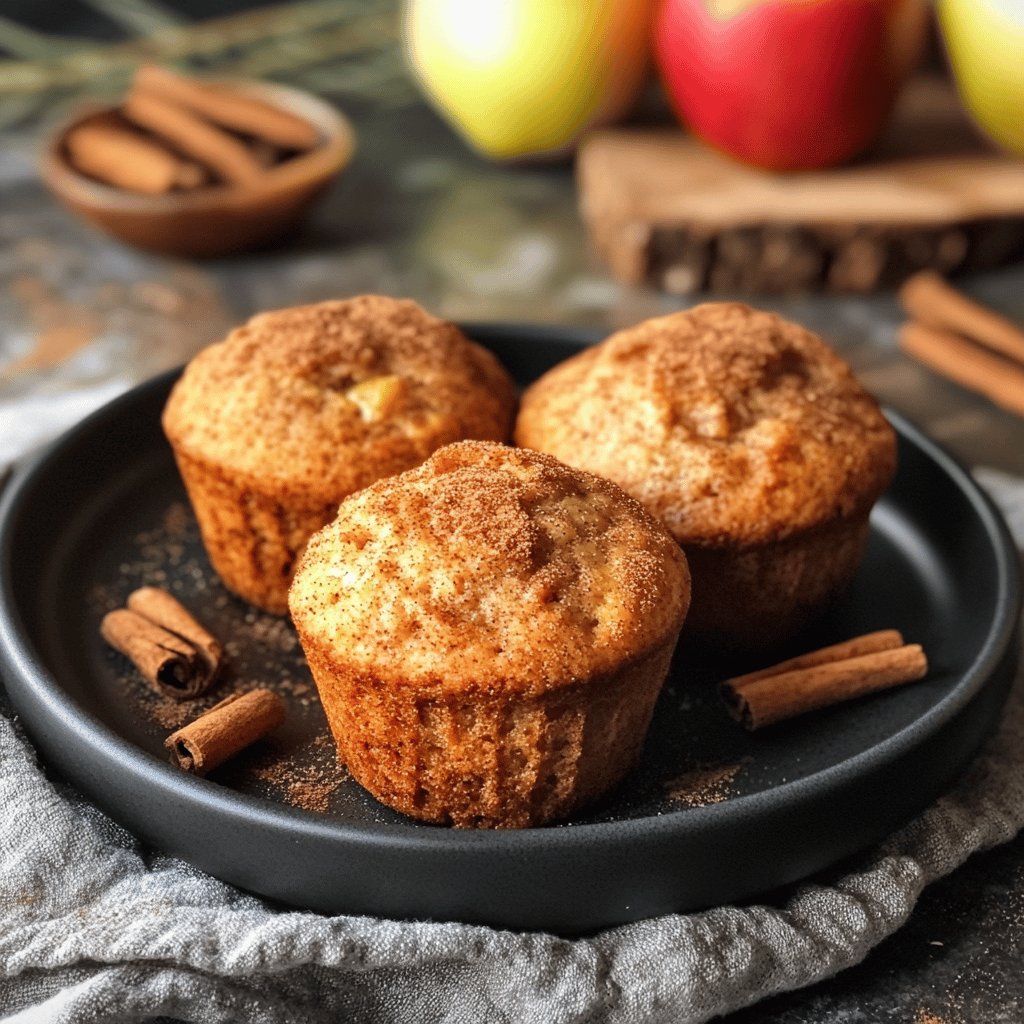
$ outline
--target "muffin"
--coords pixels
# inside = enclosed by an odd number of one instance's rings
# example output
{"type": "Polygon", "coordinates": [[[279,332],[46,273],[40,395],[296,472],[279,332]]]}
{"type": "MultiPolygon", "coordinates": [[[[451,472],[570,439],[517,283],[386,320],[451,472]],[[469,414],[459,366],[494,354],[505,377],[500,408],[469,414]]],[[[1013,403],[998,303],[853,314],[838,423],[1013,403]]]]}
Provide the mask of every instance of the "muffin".
{"type": "Polygon", "coordinates": [[[343,501],[337,520],[310,539],[290,591],[290,611],[337,744],[351,774],[380,801],[415,818],[462,827],[526,827],[565,815],[604,792],[625,774],[638,757],[690,598],[686,559],[665,528],[613,483],[567,467],[540,453],[469,440],[441,449],[419,468],[379,482],[343,501]]]}
{"type": "Polygon", "coordinates": [[[515,403],[515,385],[492,354],[467,339],[453,324],[434,318],[413,302],[375,295],[263,313],[202,352],[189,364],[172,391],[163,415],[163,425],[193,505],[209,558],[228,588],[255,605],[277,614],[286,612],[288,587],[295,561],[310,535],[333,519],[343,498],[380,478],[417,466],[439,447],[464,438],[507,440],[515,403]]]}
{"type": "Polygon", "coordinates": [[[693,576],[693,602],[685,633],[711,644],[750,649],[770,647],[792,635],[845,588],[862,560],[870,509],[893,477],[896,455],[895,433],[847,365],[814,334],[798,325],[738,303],[711,303],[627,328],[555,367],[524,393],[515,430],[516,442],[617,482],[666,524],[687,554],[693,576]]]}

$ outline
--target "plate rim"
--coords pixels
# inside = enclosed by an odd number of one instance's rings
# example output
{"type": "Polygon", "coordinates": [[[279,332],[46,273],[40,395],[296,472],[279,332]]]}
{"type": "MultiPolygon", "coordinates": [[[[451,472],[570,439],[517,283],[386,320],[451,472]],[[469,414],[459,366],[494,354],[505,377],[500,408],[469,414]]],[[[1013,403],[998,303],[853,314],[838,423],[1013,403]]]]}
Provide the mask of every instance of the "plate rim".
{"type": "MultiPolygon", "coordinates": [[[[0,501],[0,668],[3,678],[13,672],[66,731],[102,755],[110,767],[130,772],[156,797],[162,791],[204,805],[204,809],[248,823],[311,833],[329,841],[372,848],[416,846],[440,854],[488,845],[518,855],[577,846],[616,847],[625,840],[636,841],[638,830],[653,837],[686,836],[731,823],[756,805],[760,814],[776,815],[795,808],[805,797],[820,797],[841,786],[850,773],[896,761],[952,720],[977,694],[1006,657],[1016,631],[1021,609],[1021,574],[1016,547],[1001,513],[959,460],[905,416],[886,406],[883,411],[899,434],[929,457],[968,499],[986,535],[995,558],[997,612],[970,667],[961,674],[953,690],[904,727],[866,749],[812,774],[715,804],[599,822],[561,823],[520,830],[474,830],[424,826],[413,822],[347,822],[256,795],[240,793],[208,779],[188,775],[121,736],[70,697],[48,670],[30,644],[8,569],[20,503],[60,450],[140,398],[142,392],[167,387],[183,370],[179,366],[138,383],[79,421],[15,471],[0,501]]],[[[488,338],[508,341],[527,336],[534,341],[581,349],[603,336],[592,329],[522,322],[472,322],[460,324],[468,336],[487,344],[488,338]]]]}

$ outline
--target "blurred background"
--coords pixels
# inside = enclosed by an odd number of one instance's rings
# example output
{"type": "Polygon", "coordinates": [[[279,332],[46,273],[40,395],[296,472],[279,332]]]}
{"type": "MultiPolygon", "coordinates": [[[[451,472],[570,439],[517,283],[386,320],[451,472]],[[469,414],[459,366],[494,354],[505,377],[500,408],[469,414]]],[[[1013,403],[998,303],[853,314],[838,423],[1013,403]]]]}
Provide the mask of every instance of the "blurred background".
{"type": "MultiPolygon", "coordinates": [[[[901,354],[896,336],[904,318],[894,290],[912,271],[931,266],[1003,314],[1024,322],[1024,167],[1019,158],[1019,87],[1024,18],[1009,0],[942,0],[937,15],[923,0],[598,0],[594,2],[423,0],[402,10],[393,0],[301,0],[287,5],[215,0],[7,0],[0,15],[0,461],[7,464],[121,389],[184,360],[255,311],[372,291],[414,297],[436,314],[459,320],[541,321],[603,332],[706,299],[737,297],[802,321],[839,348],[879,397],[919,420],[967,459],[1024,472],[1019,418],[901,354]],[[304,218],[272,244],[207,259],[148,251],[124,244],[68,206],[68,173],[91,198],[112,190],[75,169],[60,132],[85,100],[116,109],[143,63],[199,76],[284,83],[327,100],[352,122],[356,151],[304,218]],[[65,183],[43,181],[47,150],[64,167],[65,183]]],[[[214,176],[204,188],[228,188],[214,176]]]]}

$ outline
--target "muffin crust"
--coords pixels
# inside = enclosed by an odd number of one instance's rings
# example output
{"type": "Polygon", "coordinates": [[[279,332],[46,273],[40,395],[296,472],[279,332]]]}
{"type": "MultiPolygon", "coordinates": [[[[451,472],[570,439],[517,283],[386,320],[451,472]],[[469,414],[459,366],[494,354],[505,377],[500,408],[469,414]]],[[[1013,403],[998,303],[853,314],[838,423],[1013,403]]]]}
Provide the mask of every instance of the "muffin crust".
{"type": "Polygon", "coordinates": [[[336,520],[310,540],[291,587],[290,608],[338,745],[353,775],[382,801],[418,817],[464,825],[519,826],[538,823],[592,798],[619,778],[636,759],[689,602],[689,573],[680,547],[640,504],[609,482],[566,467],[546,455],[477,441],[446,446],[419,468],[379,482],[345,500],[336,520]]]}
{"type": "Polygon", "coordinates": [[[849,367],[814,334],[775,315],[734,303],[715,303],[638,324],[556,366],[524,393],[514,435],[518,444],[548,452],[568,463],[615,480],[663,521],[687,553],[693,574],[693,603],[685,635],[718,646],[753,649],[775,646],[827,608],[852,579],[864,553],[870,510],[895,473],[896,436],[875,402],[858,383],[849,367]]]}
{"type": "Polygon", "coordinates": [[[415,466],[439,446],[467,437],[505,441],[509,428],[516,389],[492,353],[468,340],[455,325],[433,317],[414,302],[369,295],[262,313],[195,357],[173,390],[164,414],[164,429],[176,449],[220,466],[268,492],[279,486],[336,501],[376,479],[415,466]]]}
{"type": "Polygon", "coordinates": [[[374,295],[261,314],[196,356],[173,389],[164,412],[163,425],[193,503],[210,559],[228,586],[245,599],[272,612],[284,613],[293,565],[309,535],[332,519],[342,498],[377,479],[418,465],[436,448],[465,437],[505,440],[509,432],[515,403],[515,385],[491,353],[465,338],[456,326],[431,316],[413,302],[374,295]]]}
{"type": "Polygon", "coordinates": [[[665,522],[681,544],[752,545],[779,540],[835,517],[848,518],[865,513],[889,483],[895,468],[895,436],[874,400],[860,386],[849,367],[813,333],[778,316],[735,303],[710,303],[628,328],[554,368],[525,392],[515,430],[516,443],[551,453],[565,462],[614,479],[665,522]]]}

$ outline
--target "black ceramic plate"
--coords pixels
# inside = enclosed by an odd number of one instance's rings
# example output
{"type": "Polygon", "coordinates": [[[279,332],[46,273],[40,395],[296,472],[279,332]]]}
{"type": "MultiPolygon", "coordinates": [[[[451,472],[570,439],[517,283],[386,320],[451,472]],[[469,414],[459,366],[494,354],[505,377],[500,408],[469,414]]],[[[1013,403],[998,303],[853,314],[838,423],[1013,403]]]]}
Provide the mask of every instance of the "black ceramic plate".
{"type": "MultiPolygon", "coordinates": [[[[459,920],[576,933],[657,914],[749,899],[826,867],[878,839],[921,809],[954,781],[998,717],[1014,667],[1019,596],[1015,550],[997,513],[958,464],[898,416],[901,469],[876,511],[865,562],[850,592],[825,620],[791,646],[805,648],[892,626],[926,647],[932,668],[928,679],[749,736],[727,718],[713,683],[744,664],[679,650],[639,766],[615,791],[568,823],[520,832],[468,832],[416,824],[380,806],[336,766],[319,705],[288,622],[257,613],[225,591],[210,570],[158,420],[173,374],[146,383],[101,410],[70,432],[11,485],[0,512],[0,657],[9,696],[51,765],[142,838],[248,890],[316,911],[459,920]],[[161,742],[171,727],[200,708],[156,698],[97,636],[99,618],[142,581],[170,587],[230,645],[234,685],[271,685],[286,695],[292,713],[283,733],[205,780],[187,776],[166,763],[161,742]]],[[[471,327],[524,383],[571,353],[587,339],[546,328],[471,327]]]]}

